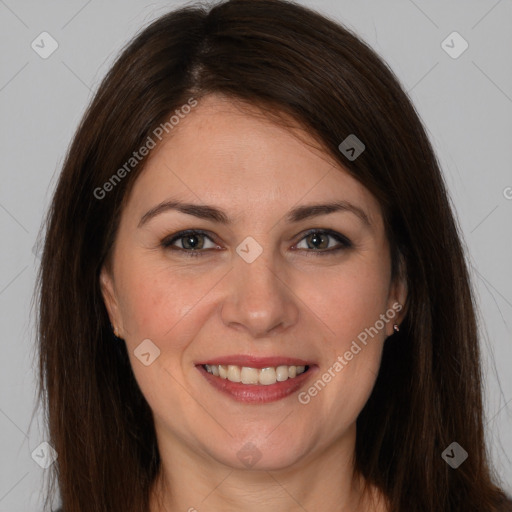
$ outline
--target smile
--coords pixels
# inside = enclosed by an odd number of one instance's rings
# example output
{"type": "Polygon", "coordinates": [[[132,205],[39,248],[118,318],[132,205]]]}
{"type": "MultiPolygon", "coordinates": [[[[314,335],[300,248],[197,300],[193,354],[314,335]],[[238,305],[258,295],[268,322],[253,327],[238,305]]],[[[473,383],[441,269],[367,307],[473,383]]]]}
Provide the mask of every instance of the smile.
{"type": "Polygon", "coordinates": [[[253,358],[245,356],[228,356],[219,359],[201,362],[195,366],[214,389],[239,402],[258,404],[272,402],[285,398],[298,391],[318,370],[318,366],[310,362],[286,357],[253,358]]]}
{"type": "Polygon", "coordinates": [[[307,370],[309,366],[294,366],[282,365],[275,367],[268,367],[259,369],[250,367],[234,365],[203,365],[206,371],[214,376],[229,380],[231,382],[249,385],[271,385],[277,382],[283,382],[289,379],[293,379],[307,370]]]}

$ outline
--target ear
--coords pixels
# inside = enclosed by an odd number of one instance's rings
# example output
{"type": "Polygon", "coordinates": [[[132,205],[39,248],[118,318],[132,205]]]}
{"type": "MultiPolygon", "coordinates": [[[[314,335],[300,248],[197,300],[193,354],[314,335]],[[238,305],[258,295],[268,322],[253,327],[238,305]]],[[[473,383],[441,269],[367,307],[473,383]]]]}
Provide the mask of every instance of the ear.
{"type": "Polygon", "coordinates": [[[117,331],[116,335],[122,338],[123,328],[121,316],[113,279],[112,272],[104,265],[101,270],[100,275],[100,287],[103,298],[109,317],[113,329],[117,331]]]}

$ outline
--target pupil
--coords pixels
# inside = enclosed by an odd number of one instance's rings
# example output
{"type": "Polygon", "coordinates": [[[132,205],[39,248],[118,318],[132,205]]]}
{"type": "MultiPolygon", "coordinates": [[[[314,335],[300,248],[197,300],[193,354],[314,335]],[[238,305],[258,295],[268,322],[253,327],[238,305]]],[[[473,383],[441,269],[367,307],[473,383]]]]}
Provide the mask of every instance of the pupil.
{"type": "Polygon", "coordinates": [[[320,247],[325,239],[324,235],[316,233],[311,235],[311,241],[316,248],[323,248],[326,246],[323,243],[324,247],[320,247]]]}
{"type": "Polygon", "coordinates": [[[188,250],[188,248],[192,249],[197,247],[199,244],[197,235],[189,235],[184,239],[185,241],[185,246],[188,250]]]}

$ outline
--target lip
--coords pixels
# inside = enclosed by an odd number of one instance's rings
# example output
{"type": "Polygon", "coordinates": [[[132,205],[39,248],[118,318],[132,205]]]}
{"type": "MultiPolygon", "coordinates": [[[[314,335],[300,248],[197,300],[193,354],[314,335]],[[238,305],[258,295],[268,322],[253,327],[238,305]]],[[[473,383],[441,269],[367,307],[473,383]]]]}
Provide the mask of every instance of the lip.
{"type": "Polygon", "coordinates": [[[195,363],[197,365],[234,365],[242,367],[247,367],[259,369],[270,367],[276,367],[281,365],[292,366],[314,366],[313,362],[295,358],[274,356],[270,357],[259,357],[243,355],[231,355],[229,356],[224,356],[195,363]]]}
{"type": "MultiPolygon", "coordinates": [[[[318,371],[318,366],[309,364],[309,367],[307,371],[295,377],[282,382],[278,382],[270,385],[256,385],[239,383],[235,383],[217,376],[210,374],[200,363],[196,367],[206,380],[210,384],[217,390],[238,402],[250,404],[261,404],[273,402],[283,399],[291,395],[300,389],[318,371]]],[[[268,364],[265,366],[258,366],[258,368],[262,368],[276,365],[268,364]]],[[[278,360],[282,363],[287,358],[281,358],[278,360]]],[[[245,363],[238,366],[249,366],[245,363]]],[[[216,364],[214,363],[203,363],[206,364],[216,364]]],[[[272,358],[273,362],[277,359],[272,358]]],[[[293,361],[299,361],[294,359],[293,361]]]]}

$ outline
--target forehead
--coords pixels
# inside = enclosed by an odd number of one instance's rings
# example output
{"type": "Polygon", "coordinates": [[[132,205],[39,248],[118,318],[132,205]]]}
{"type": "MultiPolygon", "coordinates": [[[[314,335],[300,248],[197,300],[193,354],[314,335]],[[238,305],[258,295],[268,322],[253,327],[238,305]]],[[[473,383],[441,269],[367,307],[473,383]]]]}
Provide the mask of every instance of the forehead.
{"type": "Polygon", "coordinates": [[[144,169],[134,185],[129,203],[138,209],[148,207],[171,197],[198,202],[213,203],[240,218],[259,209],[260,213],[288,209],[297,204],[331,200],[349,200],[367,211],[369,217],[374,219],[380,215],[379,205],[370,192],[319,146],[314,137],[290,118],[285,118],[287,125],[283,125],[255,106],[240,103],[225,97],[211,95],[202,99],[196,107],[179,122],[153,151],[144,169]]]}

